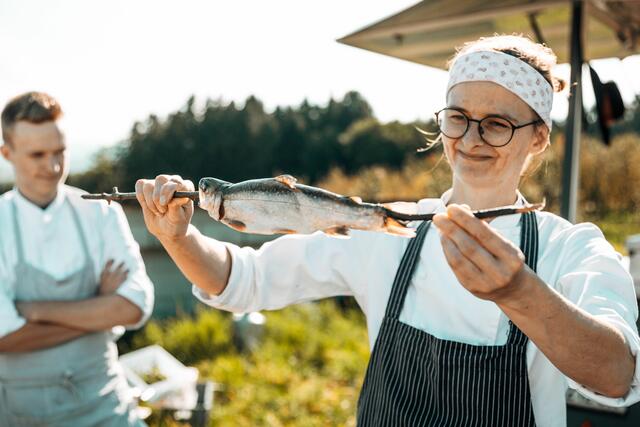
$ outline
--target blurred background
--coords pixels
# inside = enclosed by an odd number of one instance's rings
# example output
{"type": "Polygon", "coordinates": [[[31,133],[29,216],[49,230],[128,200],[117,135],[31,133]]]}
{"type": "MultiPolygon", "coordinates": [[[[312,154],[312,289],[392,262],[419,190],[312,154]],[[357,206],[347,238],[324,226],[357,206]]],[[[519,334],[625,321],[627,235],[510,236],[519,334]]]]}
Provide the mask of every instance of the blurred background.
{"type": "MultiPolygon", "coordinates": [[[[434,131],[433,112],[443,107],[447,77],[442,60],[427,62],[428,49],[408,45],[430,46],[432,33],[424,24],[422,36],[401,33],[406,22],[382,22],[417,2],[368,0],[310,2],[202,1],[112,1],[108,2],[4,0],[0,1],[0,101],[3,105],[13,96],[32,89],[48,92],[59,100],[65,112],[64,124],[73,172],[67,182],[91,192],[109,191],[113,186],[131,192],[136,179],[164,173],[178,174],[196,181],[207,175],[233,181],[289,173],[304,183],[372,201],[413,200],[438,196],[450,186],[450,171],[439,147],[417,154],[426,141],[416,128],[434,131]],[[377,45],[366,30],[378,31],[373,22],[384,26],[377,45]]],[[[144,330],[124,337],[119,344],[123,353],[157,343],[186,365],[198,367],[200,378],[216,381],[215,405],[209,416],[212,425],[260,425],[283,426],[355,425],[355,406],[369,353],[363,317],[351,299],[341,299],[299,306],[265,314],[257,341],[249,345],[238,338],[240,324],[249,321],[201,307],[191,295],[191,288],[156,240],[146,232],[136,203],[123,204],[157,292],[154,318],[144,330]]],[[[582,96],[583,104],[577,220],[597,223],[617,250],[628,257],[627,239],[640,230],[640,59],[636,45],[605,56],[587,48],[584,56],[603,81],[615,81],[626,111],[605,127],[610,136],[605,142],[591,76],[585,65],[582,96]]],[[[569,93],[565,91],[554,98],[552,144],[537,170],[522,182],[521,189],[530,202],[546,198],[549,211],[560,213],[569,93]]],[[[571,1],[557,1],[553,10],[535,9],[544,36],[547,24],[550,47],[563,51],[556,74],[569,80],[568,55],[571,1]]],[[[204,233],[223,240],[257,247],[269,238],[238,233],[210,220],[205,211],[197,211],[193,221],[204,233]]],[[[473,30],[488,36],[511,28],[503,23],[515,21],[535,40],[531,20],[519,22],[513,7],[545,2],[501,0],[498,10],[514,12],[473,30]]],[[[0,161],[0,193],[12,188],[11,166],[0,161]]],[[[156,410],[149,420],[152,425],[181,425],[168,414],[156,410]]],[[[454,33],[446,45],[452,54],[456,40],[474,40],[476,32],[454,33]]],[[[599,41],[613,48],[623,44],[614,30],[611,41],[599,41]]],[[[463,1],[458,8],[473,7],[475,2],[463,1]]],[[[414,10],[408,15],[427,20],[414,10]]]]}

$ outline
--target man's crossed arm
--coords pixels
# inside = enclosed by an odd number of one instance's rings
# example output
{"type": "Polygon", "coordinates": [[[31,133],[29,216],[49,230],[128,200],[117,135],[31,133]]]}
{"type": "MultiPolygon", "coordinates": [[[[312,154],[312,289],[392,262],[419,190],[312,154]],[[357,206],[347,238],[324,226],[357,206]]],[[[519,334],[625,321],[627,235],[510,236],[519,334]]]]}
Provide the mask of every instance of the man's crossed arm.
{"type": "Polygon", "coordinates": [[[114,269],[112,260],[105,267],[100,277],[100,287],[96,296],[88,299],[67,301],[47,301],[17,302],[16,306],[21,316],[27,320],[26,324],[17,330],[0,338],[0,352],[27,352],[52,347],[77,338],[85,334],[110,329],[115,326],[136,324],[143,316],[142,310],[137,306],[125,298],[114,293],[126,279],[128,272],[121,264],[114,269]]]}

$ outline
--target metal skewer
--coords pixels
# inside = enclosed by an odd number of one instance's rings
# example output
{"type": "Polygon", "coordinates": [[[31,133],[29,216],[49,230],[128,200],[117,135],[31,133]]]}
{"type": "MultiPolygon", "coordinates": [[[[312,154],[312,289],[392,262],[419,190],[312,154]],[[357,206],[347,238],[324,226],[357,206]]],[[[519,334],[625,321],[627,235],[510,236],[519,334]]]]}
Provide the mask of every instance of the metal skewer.
{"type": "MultiPolygon", "coordinates": [[[[475,217],[481,219],[495,217],[541,210],[545,207],[546,201],[541,202],[518,207],[514,206],[506,206],[494,208],[479,210],[472,212],[475,217]]],[[[420,214],[405,214],[385,208],[389,217],[399,220],[406,221],[427,221],[432,220],[436,213],[420,214]]]]}
{"type": "MultiPolygon", "coordinates": [[[[475,217],[482,219],[541,210],[545,207],[546,201],[541,202],[518,207],[513,205],[474,211],[472,212],[475,217]]],[[[117,187],[113,187],[112,193],[83,194],[81,198],[91,200],[105,200],[110,203],[111,201],[136,200],[136,192],[130,192],[120,193],[117,187]]],[[[425,221],[432,220],[436,213],[420,214],[407,214],[384,208],[388,216],[394,219],[405,221],[425,221]]],[[[173,196],[175,198],[188,198],[196,202],[199,201],[199,191],[176,191],[173,196]]]]}
{"type": "MultiPolygon", "coordinates": [[[[112,201],[136,200],[136,192],[130,192],[120,193],[117,187],[113,187],[112,193],[106,193],[84,194],[80,196],[84,199],[93,200],[105,200],[110,203],[112,201]]],[[[188,198],[195,201],[199,201],[199,191],[176,191],[173,196],[175,198],[188,198]]]]}

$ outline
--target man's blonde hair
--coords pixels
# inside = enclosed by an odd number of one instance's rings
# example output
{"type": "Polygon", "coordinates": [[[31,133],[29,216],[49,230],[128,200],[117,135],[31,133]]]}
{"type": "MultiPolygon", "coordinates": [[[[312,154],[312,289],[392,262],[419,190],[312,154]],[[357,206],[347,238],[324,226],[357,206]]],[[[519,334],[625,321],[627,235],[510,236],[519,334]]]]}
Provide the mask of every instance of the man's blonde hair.
{"type": "Polygon", "coordinates": [[[6,144],[11,144],[10,133],[17,122],[24,121],[35,124],[58,120],[64,114],[56,99],[46,93],[32,91],[16,96],[7,103],[2,112],[1,117],[2,137],[6,144]]]}

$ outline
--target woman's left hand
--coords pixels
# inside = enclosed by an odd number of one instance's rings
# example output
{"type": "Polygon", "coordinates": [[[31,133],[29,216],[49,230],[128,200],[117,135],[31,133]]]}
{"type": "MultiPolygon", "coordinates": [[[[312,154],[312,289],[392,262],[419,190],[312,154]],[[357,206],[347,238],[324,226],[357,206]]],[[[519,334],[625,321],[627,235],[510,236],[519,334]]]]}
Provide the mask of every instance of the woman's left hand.
{"type": "Polygon", "coordinates": [[[484,221],[474,217],[469,207],[453,204],[448,206],[446,213],[437,214],[432,221],[439,229],[444,253],[449,264],[461,284],[474,295],[480,298],[498,303],[504,303],[515,302],[524,296],[524,282],[529,274],[535,274],[525,265],[525,256],[519,248],[496,232],[484,221]]]}

